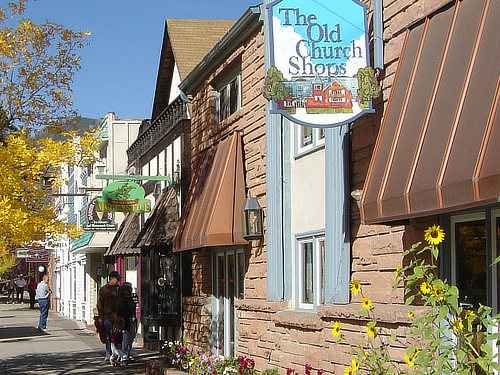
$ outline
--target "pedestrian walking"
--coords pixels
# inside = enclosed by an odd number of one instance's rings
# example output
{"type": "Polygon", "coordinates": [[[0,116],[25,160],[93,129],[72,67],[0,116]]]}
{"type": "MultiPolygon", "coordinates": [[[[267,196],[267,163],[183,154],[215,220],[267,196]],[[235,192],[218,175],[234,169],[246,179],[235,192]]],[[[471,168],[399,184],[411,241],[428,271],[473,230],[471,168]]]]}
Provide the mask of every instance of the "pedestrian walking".
{"type": "Polygon", "coordinates": [[[133,297],[132,285],[129,283],[124,283],[119,290],[119,309],[118,307],[119,314],[123,323],[122,336],[122,344],[121,349],[122,353],[121,360],[121,365],[126,365],[129,361],[133,342],[135,338],[137,331],[136,303],[133,297]]]}
{"type": "Polygon", "coordinates": [[[15,286],[13,278],[12,277],[8,280],[7,287],[7,303],[14,303],[15,299],[15,286]]]}
{"type": "Polygon", "coordinates": [[[29,295],[30,301],[30,309],[34,309],[35,308],[36,296],[36,292],[37,286],[34,276],[30,277],[27,287],[29,295]]]}
{"type": "Polygon", "coordinates": [[[49,286],[48,281],[49,283],[49,278],[47,274],[44,274],[42,280],[38,284],[36,289],[36,293],[35,297],[39,305],[40,313],[39,323],[37,328],[40,333],[47,329],[47,322],[49,306],[49,297],[52,292],[49,286]]]}
{"type": "Polygon", "coordinates": [[[113,332],[113,320],[118,312],[118,294],[120,275],[117,271],[112,271],[109,275],[107,284],[100,288],[98,295],[97,305],[98,315],[98,325],[101,330],[101,334],[105,340],[106,353],[105,360],[107,362],[113,360],[112,355],[111,341],[113,332]]]}
{"type": "Polygon", "coordinates": [[[24,288],[26,287],[27,283],[23,276],[24,275],[19,275],[14,281],[15,286],[16,290],[16,302],[21,304],[24,303],[24,288]]]}

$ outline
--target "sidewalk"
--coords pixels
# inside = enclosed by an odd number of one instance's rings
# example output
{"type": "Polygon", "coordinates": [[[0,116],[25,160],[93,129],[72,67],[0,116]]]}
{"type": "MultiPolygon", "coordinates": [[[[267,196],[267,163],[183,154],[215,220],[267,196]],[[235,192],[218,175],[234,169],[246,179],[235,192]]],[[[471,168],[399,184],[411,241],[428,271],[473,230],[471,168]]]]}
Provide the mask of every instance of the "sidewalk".
{"type": "Polygon", "coordinates": [[[133,350],[136,361],[125,368],[113,368],[108,363],[104,363],[104,348],[92,331],[79,327],[77,323],[72,321],[63,319],[54,314],[49,314],[48,331],[43,334],[39,334],[36,329],[38,318],[38,310],[30,310],[28,305],[12,305],[0,304],[0,375],[55,374],[63,375],[74,374],[144,374],[144,361],[148,358],[153,358],[156,353],[149,353],[139,350],[133,350]]]}

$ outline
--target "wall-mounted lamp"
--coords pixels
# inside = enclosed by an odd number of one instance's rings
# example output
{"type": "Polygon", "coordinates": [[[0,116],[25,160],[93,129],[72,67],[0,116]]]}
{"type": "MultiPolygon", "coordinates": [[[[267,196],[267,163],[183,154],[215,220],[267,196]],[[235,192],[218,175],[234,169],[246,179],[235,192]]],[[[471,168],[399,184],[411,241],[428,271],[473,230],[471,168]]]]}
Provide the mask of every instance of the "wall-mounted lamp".
{"type": "Polygon", "coordinates": [[[253,197],[247,197],[247,198],[244,210],[245,218],[245,233],[243,237],[247,240],[251,240],[260,239],[263,237],[263,211],[257,199],[253,197]]]}
{"type": "Polygon", "coordinates": [[[356,202],[360,202],[362,198],[363,194],[363,190],[358,189],[351,192],[351,196],[356,202]]]}

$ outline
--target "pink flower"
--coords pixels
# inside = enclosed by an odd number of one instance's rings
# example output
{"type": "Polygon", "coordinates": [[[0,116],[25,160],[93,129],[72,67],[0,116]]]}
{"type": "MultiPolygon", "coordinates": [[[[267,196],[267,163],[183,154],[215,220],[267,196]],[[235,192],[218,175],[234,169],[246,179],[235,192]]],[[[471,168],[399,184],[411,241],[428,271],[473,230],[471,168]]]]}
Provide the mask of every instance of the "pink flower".
{"type": "Polygon", "coordinates": [[[306,363],[305,366],[305,375],[311,375],[311,370],[313,369],[311,365],[308,363],[306,363]]]}

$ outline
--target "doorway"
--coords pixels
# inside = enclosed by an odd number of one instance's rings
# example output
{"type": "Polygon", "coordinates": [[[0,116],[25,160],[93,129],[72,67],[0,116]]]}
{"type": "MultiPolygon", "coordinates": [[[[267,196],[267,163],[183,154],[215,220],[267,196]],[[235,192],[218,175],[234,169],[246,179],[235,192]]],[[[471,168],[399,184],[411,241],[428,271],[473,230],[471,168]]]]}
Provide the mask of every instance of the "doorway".
{"type": "Polygon", "coordinates": [[[213,286],[213,294],[214,298],[211,333],[213,353],[227,356],[233,356],[236,350],[237,332],[236,333],[237,322],[234,303],[236,299],[242,299],[244,296],[244,282],[246,262],[244,249],[228,250],[217,251],[212,258],[213,274],[214,279],[213,286]]]}

